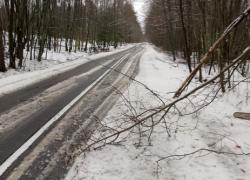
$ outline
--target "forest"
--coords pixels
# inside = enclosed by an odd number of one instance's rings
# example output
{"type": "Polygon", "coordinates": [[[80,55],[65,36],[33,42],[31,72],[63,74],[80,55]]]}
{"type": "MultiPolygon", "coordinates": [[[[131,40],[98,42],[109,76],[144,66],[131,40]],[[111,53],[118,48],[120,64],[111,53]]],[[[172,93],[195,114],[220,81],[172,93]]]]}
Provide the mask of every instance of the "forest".
{"type": "Polygon", "coordinates": [[[167,180],[201,180],[205,179],[214,180],[220,179],[229,180],[250,179],[250,73],[250,0],[0,0],[0,179],[40,179],[91,180],[96,179],[167,180]]]}
{"type": "MultiPolygon", "coordinates": [[[[248,6],[248,1],[246,0],[195,0],[153,0],[146,20],[146,32],[148,40],[167,51],[172,55],[174,62],[177,56],[184,57],[188,66],[190,73],[194,69],[201,59],[217,39],[219,39],[229,24],[233,22],[248,6]]],[[[209,66],[209,75],[214,70],[220,71],[234,59],[239,56],[244,49],[250,44],[250,19],[248,16],[244,21],[240,22],[221,43],[218,49],[214,50],[209,58],[209,62],[205,63],[209,66]]],[[[226,81],[230,83],[231,73],[229,70],[228,73],[223,73],[221,76],[221,82],[222,90],[225,91],[224,82],[226,81]]],[[[240,65],[240,72],[243,76],[247,71],[248,66],[245,60],[245,63],[240,65]]],[[[202,69],[201,67],[199,70],[199,80],[203,82],[202,69]]]]}
{"type": "Polygon", "coordinates": [[[5,72],[9,68],[17,69],[22,67],[24,58],[32,60],[42,61],[42,55],[48,51],[52,51],[59,52],[63,50],[70,52],[82,51],[87,52],[103,51],[108,50],[109,46],[117,47],[119,43],[129,43],[141,41],[142,37],[141,29],[138,23],[131,3],[127,0],[88,0],[84,1],[80,0],[4,0],[0,5],[0,72],[5,72]]]}

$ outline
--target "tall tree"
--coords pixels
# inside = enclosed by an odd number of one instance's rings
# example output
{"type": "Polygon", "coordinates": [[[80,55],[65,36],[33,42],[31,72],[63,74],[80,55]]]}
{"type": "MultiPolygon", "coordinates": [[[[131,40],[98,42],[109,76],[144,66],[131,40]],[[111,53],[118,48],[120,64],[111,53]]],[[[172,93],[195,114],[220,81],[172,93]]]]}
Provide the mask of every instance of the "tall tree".
{"type": "Polygon", "coordinates": [[[5,72],[6,70],[4,56],[4,51],[3,36],[3,30],[2,25],[3,25],[1,17],[0,18],[0,72],[5,72]]]}
{"type": "Polygon", "coordinates": [[[15,46],[16,42],[14,38],[14,33],[15,17],[14,19],[15,13],[15,0],[5,0],[5,4],[6,10],[8,17],[8,32],[9,50],[9,58],[10,60],[9,67],[14,69],[16,68],[15,55],[15,46]]]}
{"type": "Polygon", "coordinates": [[[191,57],[191,52],[188,34],[188,32],[187,28],[185,24],[184,15],[183,0],[179,0],[179,8],[181,23],[182,28],[183,32],[184,39],[185,51],[184,50],[185,57],[187,61],[188,67],[190,72],[192,72],[191,60],[190,55],[191,57]]]}

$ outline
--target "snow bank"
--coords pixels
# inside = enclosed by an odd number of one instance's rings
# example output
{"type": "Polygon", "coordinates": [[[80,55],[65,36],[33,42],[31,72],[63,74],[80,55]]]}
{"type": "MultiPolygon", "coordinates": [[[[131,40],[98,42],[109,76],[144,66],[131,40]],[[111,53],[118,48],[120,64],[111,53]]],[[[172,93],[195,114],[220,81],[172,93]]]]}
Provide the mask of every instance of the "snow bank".
{"type": "MultiPolygon", "coordinates": [[[[209,106],[199,112],[184,116],[179,116],[178,112],[171,112],[167,118],[172,136],[169,136],[163,123],[156,127],[152,136],[151,143],[149,143],[144,139],[138,148],[138,135],[132,135],[124,142],[116,146],[107,146],[101,149],[83,154],[78,158],[66,177],[66,180],[78,180],[82,179],[91,180],[150,180],[154,179],[167,180],[213,180],[237,180],[250,179],[250,156],[239,156],[224,154],[218,154],[205,151],[200,151],[191,155],[168,158],[157,163],[158,160],[169,155],[181,155],[193,152],[201,148],[214,149],[220,151],[239,153],[250,153],[250,121],[236,119],[231,115],[237,111],[244,111],[249,112],[250,107],[248,98],[249,94],[248,83],[243,83],[235,89],[224,95],[219,94],[217,99],[209,106]]],[[[178,65],[169,60],[171,58],[164,54],[156,51],[153,47],[148,45],[141,59],[140,70],[136,79],[142,82],[160,94],[163,99],[167,100],[174,96],[172,92],[176,90],[187,75],[188,71],[185,65],[178,65]]],[[[148,108],[159,104],[159,102],[147,91],[136,83],[132,83],[125,95],[132,102],[139,102],[148,108]]],[[[111,122],[117,121],[126,109],[121,99],[109,113],[104,122],[111,122]]],[[[186,113],[192,111],[192,104],[184,101],[177,106],[186,113]]],[[[207,92],[202,91],[196,98],[203,100],[203,94],[208,93],[208,89],[207,92]]],[[[193,88],[198,84],[193,83],[193,88]]],[[[139,109],[142,106],[134,106],[139,109]]]]}

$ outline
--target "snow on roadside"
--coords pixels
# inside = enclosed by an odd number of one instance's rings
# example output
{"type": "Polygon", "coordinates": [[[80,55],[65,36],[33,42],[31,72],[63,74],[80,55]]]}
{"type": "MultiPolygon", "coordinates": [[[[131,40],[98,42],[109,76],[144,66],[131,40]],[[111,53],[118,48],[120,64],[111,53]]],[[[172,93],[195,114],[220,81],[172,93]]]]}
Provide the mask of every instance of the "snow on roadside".
{"type": "MultiPolygon", "coordinates": [[[[142,146],[137,147],[138,139],[137,135],[129,136],[127,140],[116,146],[108,145],[101,149],[85,153],[78,157],[65,179],[68,180],[78,180],[82,179],[91,180],[150,180],[154,179],[167,180],[218,180],[245,180],[250,179],[250,156],[240,156],[210,153],[206,151],[202,151],[186,157],[169,158],[156,163],[161,158],[171,155],[191,153],[201,148],[214,149],[221,151],[239,153],[250,153],[250,122],[233,118],[232,114],[237,111],[244,111],[249,112],[250,105],[248,99],[248,83],[241,83],[237,90],[233,90],[224,95],[220,95],[212,104],[198,113],[185,116],[179,116],[173,113],[168,116],[168,121],[173,122],[171,137],[169,137],[163,124],[161,124],[155,128],[151,140],[151,145],[144,141],[142,142],[142,146]]],[[[136,79],[144,83],[149,87],[156,91],[165,99],[171,98],[173,91],[177,89],[183,79],[187,76],[188,72],[185,66],[180,64],[178,65],[168,60],[170,57],[157,51],[151,46],[147,44],[145,52],[141,59],[140,70],[136,79]]],[[[136,83],[132,83],[124,95],[133,102],[139,102],[148,107],[157,105],[159,102],[152,97],[150,93],[136,83]]],[[[113,123],[122,115],[126,108],[121,98],[107,116],[104,121],[113,123]]],[[[179,108],[192,105],[182,103],[179,108]]],[[[141,108],[139,104],[136,108],[141,108]]]]}
{"type": "Polygon", "coordinates": [[[5,73],[0,73],[0,96],[25,87],[29,85],[40,81],[48,78],[55,75],[66,71],[74,68],[91,60],[114,54],[119,52],[130,48],[136,44],[129,44],[127,45],[118,47],[117,49],[113,49],[109,52],[105,52],[97,54],[89,55],[83,52],[71,53],[64,52],[58,53],[52,51],[47,53],[47,60],[43,60],[39,62],[35,60],[30,61],[30,60],[24,61],[25,65],[23,69],[16,70],[10,69],[5,73]]]}

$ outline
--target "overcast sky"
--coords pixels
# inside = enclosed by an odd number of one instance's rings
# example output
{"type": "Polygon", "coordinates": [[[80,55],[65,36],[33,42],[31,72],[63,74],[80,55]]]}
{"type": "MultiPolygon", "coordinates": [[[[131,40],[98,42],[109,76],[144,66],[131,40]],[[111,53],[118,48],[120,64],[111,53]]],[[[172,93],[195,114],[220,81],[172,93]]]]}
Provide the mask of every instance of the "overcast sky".
{"type": "Polygon", "coordinates": [[[133,0],[134,8],[136,12],[138,19],[138,20],[140,23],[142,27],[143,28],[144,28],[144,24],[146,9],[147,11],[146,5],[146,1],[148,0],[133,0]]]}

